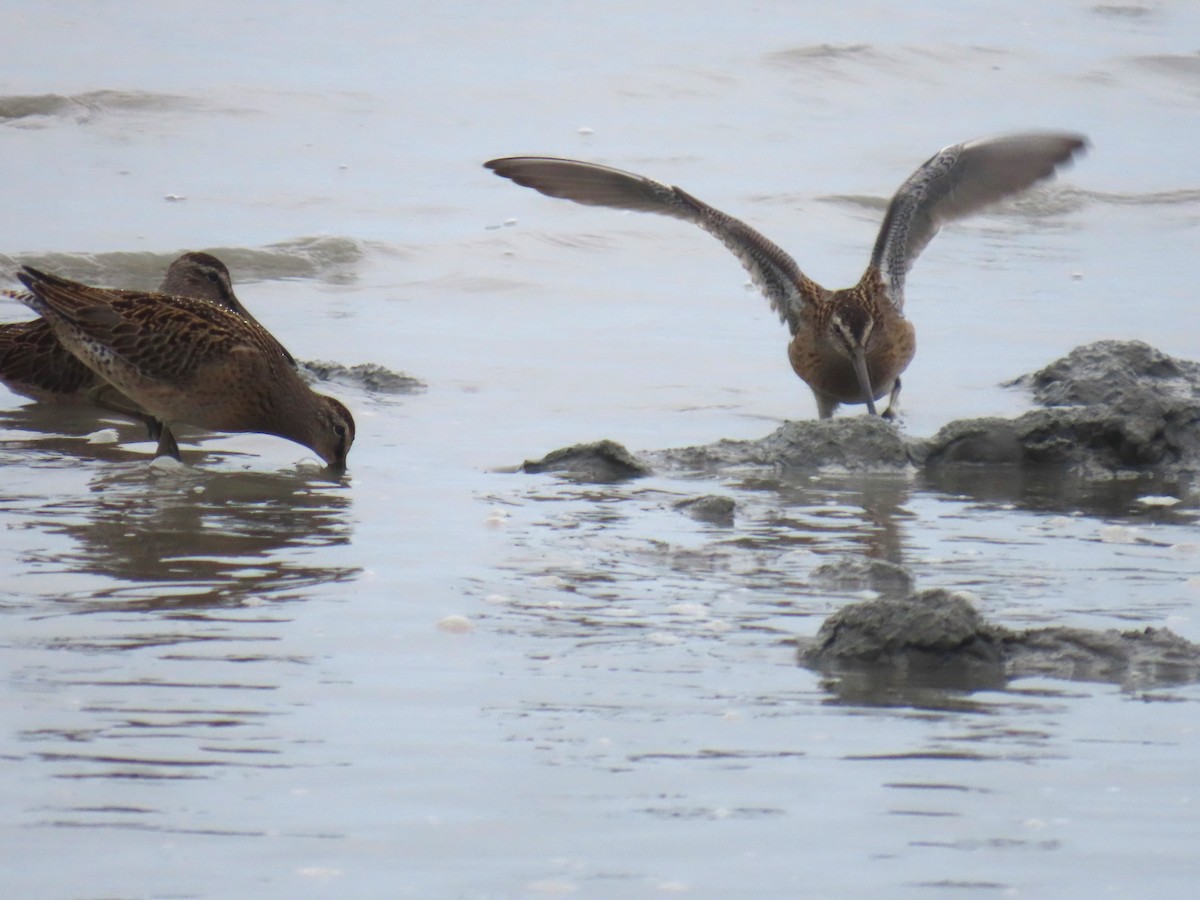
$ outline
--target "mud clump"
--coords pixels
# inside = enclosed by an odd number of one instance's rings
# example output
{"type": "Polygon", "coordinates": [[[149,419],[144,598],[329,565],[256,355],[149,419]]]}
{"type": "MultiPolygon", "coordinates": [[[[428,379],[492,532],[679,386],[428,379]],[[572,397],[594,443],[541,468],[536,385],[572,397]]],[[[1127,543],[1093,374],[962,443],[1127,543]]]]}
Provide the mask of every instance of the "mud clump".
{"type": "Polygon", "coordinates": [[[825,420],[789,421],[759,440],[725,440],[706,445],[633,454],[618,444],[603,442],[613,454],[628,460],[626,479],[657,470],[721,473],[746,469],[809,470],[885,473],[919,468],[934,472],[969,466],[1058,469],[1088,478],[1105,479],[1128,473],[1154,473],[1172,476],[1200,474],[1200,363],[1176,359],[1137,341],[1101,341],[1078,348],[1065,357],[1010,384],[1029,389],[1040,407],[1015,418],[983,418],[952,421],[930,439],[910,439],[888,420],[862,415],[825,420]]]}
{"type": "Polygon", "coordinates": [[[839,591],[854,591],[871,590],[883,596],[907,596],[913,588],[913,578],[907,570],[897,564],[878,559],[850,556],[845,556],[818,565],[810,574],[811,579],[822,586],[839,591]]]}
{"type": "Polygon", "coordinates": [[[519,469],[528,473],[554,472],[576,480],[595,483],[615,483],[651,474],[652,470],[621,444],[610,440],[579,444],[551,452],[539,460],[526,460],[519,469]]]}
{"type": "Polygon", "coordinates": [[[376,364],[360,364],[348,367],[335,362],[319,361],[298,361],[298,366],[302,375],[310,384],[320,382],[337,382],[361,388],[371,393],[392,394],[409,394],[426,390],[426,384],[415,377],[402,373],[395,372],[376,364]]]}
{"type": "Polygon", "coordinates": [[[1133,401],[1117,406],[1060,407],[1032,411],[1012,420],[958,420],[944,427],[930,441],[913,446],[914,460],[929,468],[960,464],[1012,464],[1026,466],[1057,466],[1087,477],[1110,477],[1122,472],[1156,471],[1161,473],[1190,474],[1200,473],[1200,402],[1163,402],[1148,398],[1144,403],[1133,401]]]}
{"type": "Polygon", "coordinates": [[[904,440],[893,424],[879,417],[859,417],[827,420],[786,422],[770,435],[758,440],[725,440],[702,446],[636,453],[611,440],[575,445],[552,452],[540,460],[525,462],[520,468],[526,472],[563,472],[582,481],[591,470],[598,473],[597,481],[608,482],[639,477],[661,470],[715,472],[766,467],[778,470],[836,468],[851,471],[901,471],[910,464],[904,440]]]}
{"type": "Polygon", "coordinates": [[[1019,676],[1044,675],[1072,680],[1108,682],[1127,685],[1162,683],[1185,683],[1200,680],[1200,647],[1164,628],[1147,627],[1139,630],[1118,631],[1114,629],[1099,632],[1063,627],[1051,627],[1019,632],[1019,638],[1008,642],[1008,666],[1019,676]]]}
{"type": "Polygon", "coordinates": [[[835,419],[787,422],[761,440],[725,440],[708,445],[647,453],[648,460],[665,468],[682,468],[702,470],[768,466],[783,469],[813,469],[834,468],[852,471],[903,470],[910,462],[905,439],[892,423],[879,417],[855,416],[835,419]]]}
{"type": "Polygon", "coordinates": [[[798,640],[800,664],[830,675],[873,678],[886,685],[917,685],[964,689],[999,688],[1013,678],[1040,676],[1069,680],[1116,683],[1128,688],[1158,684],[1200,681],[1200,647],[1165,629],[1094,631],[1064,627],[1013,630],[987,622],[963,595],[940,589],[920,591],[899,599],[880,599],[851,604],[826,619],[815,638],[798,640]]]}
{"type": "Polygon", "coordinates": [[[1200,473],[1200,363],[1175,359],[1139,341],[1101,341],[1081,347],[1037,372],[1016,379],[1011,385],[1027,388],[1042,407],[1011,420],[995,419],[960,420],[948,424],[929,441],[912,444],[913,460],[927,467],[961,464],[999,463],[1063,467],[1088,477],[1108,477],[1121,472],[1153,471],[1177,474],[1200,473]]]}
{"type": "Polygon", "coordinates": [[[730,497],[722,495],[705,495],[697,497],[684,499],[673,504],[674,508],[699,521],[730,528],[735,522],[736,502],[730,497]]]}
{"type": "Polygon", "coordinates": [[[961,595],[937,589],[918,592],[899,599],[877,599],[850,604],[827,618],[819,630],[813,644],[802,649],[801,660],[810,666],[871,666],[897,670],[964,675],[975,665],[989,672],[1004,665],[1000,647],[1005,633],[988,625],[978,611],[961,595]]]}
{"type": "Polygon", "coordinates": [[[1169,401],[1180,398],[1200,399],[1200,363],[1171,357],[1143,342],[1106,340],[1078,347],[1065,357],[1036,372],[1016,379],[1009,385],[1028,388],[1037,402],[1043,406],[1100,405],[1114,406],[1150,398],[1169,401]]]}

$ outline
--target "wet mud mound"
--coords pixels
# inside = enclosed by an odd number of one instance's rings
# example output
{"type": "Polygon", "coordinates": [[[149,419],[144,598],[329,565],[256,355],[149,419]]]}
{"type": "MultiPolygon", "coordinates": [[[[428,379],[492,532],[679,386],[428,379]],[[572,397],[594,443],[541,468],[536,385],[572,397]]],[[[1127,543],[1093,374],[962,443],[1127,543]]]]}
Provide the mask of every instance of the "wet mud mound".
{"type": "Polygon", "coordinates": [[[376,364],[360,364],[348,367],[339,363],[326,361],[296,361],[302,376],[309,383],[334,382],[356,387],[369,393],[384,394],[410,394],[426,390],[426,384],[413,376],[400,372],[395,372],[376,364]]]}
{"type": "Polygon", "coordinates": [[[579,444],[553,451],[541,459],[525,461],[519,468],[528,473],[556,472],[575,479],[606,483],[649,475],[656,471],[723,472],[767,467],[781,470],[835,468],[853,471],[900,471],[911,465],[904,439],[892,424],[877,417],[860,416],[829,420],[788,422],[766,437],[758,440],[723,440],[713,444],[684,448],[634,453],[616,441],[608,440],[579,444]]]}
{"type": "Polygon", "coordinates": [[[762,467],[785,469],[838,469],[850,471],[899,471],[911,464],[907,443],[893,423],[878,417],[854,416],[825,420],[787,422],[762,439],[738,441],[725,440],[709,445],[645,453],[646,461],[653,467],[662,469],[717,470],[762,467]]]}
{"type": "Polygon", "coordinates": [[[586,482],[611,484],[651,474],[651,468],[619,443],[608,439],[596,442],[579,444],[551,452],[540,460],[526,461],[519,467],[521,471],[532,473],[555,472],[574,480],[586,482]]]}
{"type": "Polygon", "coordinates": [[[946,426],[929,441],[911,444],[914,462],[930,467],[960,464],[993,463],[1060,466],[1090,477],[1107,477],[1121,472],[1152,471],[1171,474],[1200,473],[1200,363],[1175,359],[1141,342],[1102,341],[1075,349],[1072,353],[1039,371],[1019,378],[1011,384],[1028,389],[1043,407],[1012,419],[959,420],[946,426]]]}
{"type": "Polygon", "coordinates": [[[1113,630],[1100,631],[1063,627],[1014,630],[987,622],[964,595],[938,589],[915,592],[903,598],[883,598],[850,604],[825,620],[815,638],[799,640],[798,658],[802,665],[831,675],[896,687],[915,686],[964,689],[1001,688],[1011,679],[1036,676],[1070,680],[1116,683],[1128,688],[1200,681],[1200,645],[1192,644],[1167,629],[1113,630]]]}
{"type": "Polygon", "coordinates": [[[735,521],[737,506],[733,498],[722,495],[705,495],[681,500],[673,504],[674,508],[698,521],[724,527],[732,527],[735,521]]]}
{"type": "Polygon", "coordinates": [[[48,117],[67,117],[83,123],[105,113],[115,113],[169,111],[198,107],[198,102],[184,96],[138,91],[98,90],[70,95],[52,94],[0,96],[0,122],[6,123],[48,117]]]}
{"type": "Polygon", "coordinates": [[[1167,403],[1179,399],[1200,401],[1200,362],[1176,359],[1140,341],[1110,341],[1097,342],[1077,348],[1067,356],[1032,374],[1023,376],[1010,383],[1030,390],[1038,403],[1044,406],[1097,405],[1117,406],[1152,399],[1167,403]]]}
{"type": "Polygon", "coordinates": [[[568,448],[522,466],[526,472],[565,471],[580,479],[594,469],[602,482],[613,480],[606,460],[622,459],[623,479],[657,471],[720,472],[752,468],[813,470],[830,469],[854,472],[895,472],[915,467],[933,471],[963,466],[1054,467],[1088,478],[1110,478],[1123,473],[1200,474],[1200,363],[1172,358],[1141,342],[1104,341],[1084,346],[1043,369],[1011,383],[1029,390],[1041,407],[1017,417],[955,420],[929,439],[908,439],[895,424],[877,417],[850,416],[828,420],[788,422],[762,439],[743,441],[724,440],[708,445],[635,454],[611,440],[568,448]]]}
{"type": "Polygon", "coordinates": [[[914,584],[913,576],[901,566],[884,560],[865,557],[843,556],[823,563],[814,568],[810,574],[811,579],[824,588],[844,592],[869,590],[886,597],[905,597],[912,591],[914,584]]]}

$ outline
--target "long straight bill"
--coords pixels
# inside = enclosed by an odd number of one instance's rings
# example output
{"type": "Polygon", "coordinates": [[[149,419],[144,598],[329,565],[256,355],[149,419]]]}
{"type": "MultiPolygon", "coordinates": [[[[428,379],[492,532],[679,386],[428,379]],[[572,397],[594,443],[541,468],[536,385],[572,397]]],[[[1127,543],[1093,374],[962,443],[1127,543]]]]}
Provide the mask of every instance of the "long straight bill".
{"type": "Polygon", "coordinates": [[[874,392],[871,384],[864,351],[860,348],[855,348],[852,353],[851,359],[857,379],[866,399],[866,404],[870,415],[877,415],[874,403],[874,392]]]}

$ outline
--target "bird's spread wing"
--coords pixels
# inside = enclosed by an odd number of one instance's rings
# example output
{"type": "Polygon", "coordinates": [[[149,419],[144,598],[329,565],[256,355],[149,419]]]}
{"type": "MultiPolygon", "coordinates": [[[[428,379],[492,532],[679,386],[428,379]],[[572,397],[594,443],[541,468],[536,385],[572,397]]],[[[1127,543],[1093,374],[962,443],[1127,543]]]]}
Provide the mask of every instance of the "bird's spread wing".
{"type": "Polygon", "coordinates": [[[976,140],[950,146],[936,153],[904,182],[890,203],[871,257],[871,264],[880,271],[891,301],[902,309],[905,276],[912,263],[944,223],[968,215],[1053,175],[1057,169],[1086,147],[1086,140],[1080,135],[1052,132],[1028,132],[976,140]]]}
{"type": "Polygon", "coordinates": [[[717,238],[736,255],[755,283],[793,333],[800,329],[802,311],[825,295],[824,289],[806,277],[787,253],[745,223],[706,204],[679,188],[606,166],[565,159],[534,157],[513,157],[489,161],[484,165],[499,175],[549,196],[572,200],[577,203],[662,214],[694,223],[717,238]]]}

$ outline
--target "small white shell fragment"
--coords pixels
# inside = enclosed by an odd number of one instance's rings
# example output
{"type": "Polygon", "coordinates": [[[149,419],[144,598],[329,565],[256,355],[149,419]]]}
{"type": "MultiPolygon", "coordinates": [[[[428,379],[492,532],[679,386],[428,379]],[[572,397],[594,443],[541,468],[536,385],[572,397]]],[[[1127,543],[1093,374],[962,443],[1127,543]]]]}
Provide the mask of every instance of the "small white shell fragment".
{"type": "Polygon", "coordinates": [[[1168,507],[1176,505],[1181,502],[1179,498],[1171,496],[1155,495],[1148,495],[1137,498],[1137,502],[1146,506],[1157,507],[1168,507]]]}
{"type": "Polygon", "coordinates": [[[1101,542],[1113,544],[1131,544],[1138,543],[1142,537],[1141,532],[1135,528],[1119,525],[1112,525],[1099,528],[1099,538],[1101,542]]]}
{"type": "Polygon", "coordinates": [[[149,468],[151,472],[164,473],[179,473],[189,471],[188,466],[182,462],[170,456],[160,456],[152,459],[149,464],[149,468]]]}
{"type": "Polygon", "coordinates": [[[112,428],[104,428],[91,433],[87,437],[88,444],[114,444],[119,442],[119,435],[116,429],[112,428]]]}
{"type": "Polygon", "coordinates": [[[586,126],[580,126],[577,130],[580,135],[590,135],[594,134],[594,128],[586,126]]]}
{"type": "Polygon", "coordinates": [[[471,632],[474,628],[473,623],[465,616],[457,614],[452,614],[441,619],[437,624],[437,628],[443,632],[455,634],[462,634],[471,632]]]}

